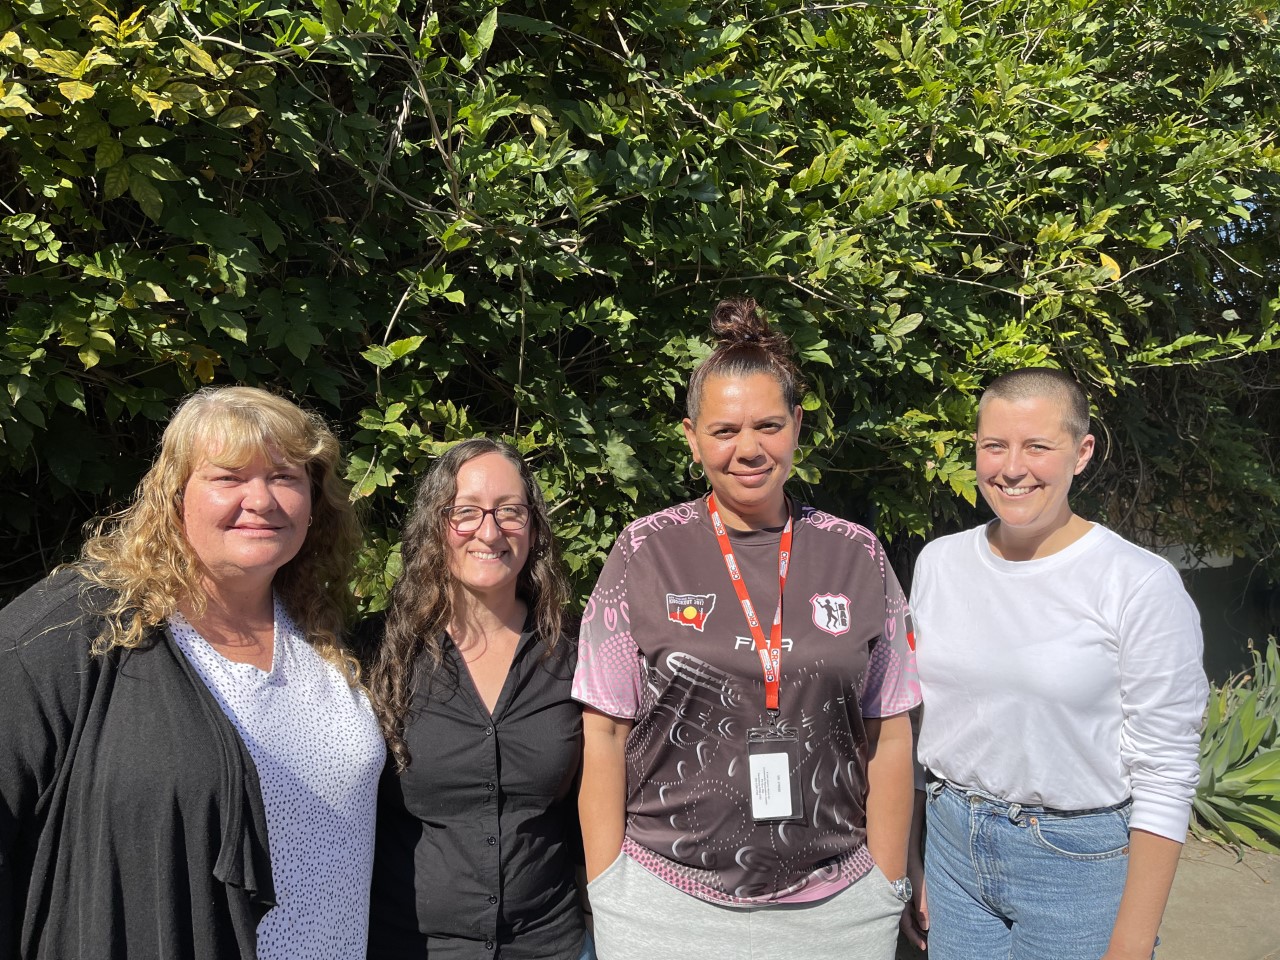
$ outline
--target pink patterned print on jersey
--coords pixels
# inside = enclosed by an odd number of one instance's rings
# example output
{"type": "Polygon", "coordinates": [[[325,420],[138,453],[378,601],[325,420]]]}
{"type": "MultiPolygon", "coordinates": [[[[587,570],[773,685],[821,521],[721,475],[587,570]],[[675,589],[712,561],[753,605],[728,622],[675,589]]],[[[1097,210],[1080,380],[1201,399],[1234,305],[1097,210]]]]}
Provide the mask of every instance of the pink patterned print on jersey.
{"type": "MultiPolygon", "coordinates": [[[[863,718],[887,716],[913,707],[919,700],[906,602],[878,541],[866,528],[803,506],[794,506],[795,534],[784,610],[779,723],[796,735],[802,746],[791,774],[802,787],[803,820],[759,823],[751,817],[745,731],[766,724],[763,682],[742,613],[734,604],[717,605],[700,632],[671,617],[668,596],[707,596],[732,590],[703,501],[694,501],[636,521],[619,538],[598,581],[583,623],[574,695],[589,706],[636,722],[627,741],[627,851],[651,872],[694,896],[720,903],[798,902],[832,894],[865,874],[872,864],[865,847],[866,733],[863,718]],[[810,597],[838,597],[849,624],[836,634],[815,625],[810,597]]],[[[735,554],[757,607],[772,610],[777,604],[778,531],[731,531],[735,554]]]]}

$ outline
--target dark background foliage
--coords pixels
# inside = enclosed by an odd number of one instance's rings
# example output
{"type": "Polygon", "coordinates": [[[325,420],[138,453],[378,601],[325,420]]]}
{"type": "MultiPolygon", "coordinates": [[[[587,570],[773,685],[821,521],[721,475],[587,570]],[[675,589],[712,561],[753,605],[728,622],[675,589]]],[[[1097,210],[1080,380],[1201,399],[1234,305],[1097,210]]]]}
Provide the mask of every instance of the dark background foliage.
{"type": "Polygon", "coordinates": [[[1083,488],[1082,507],[1139,540],[1259,558],[1274,575],[1280,487],[1277,477],[1277,79],[1274,2],[1150,0],[907,4],[567,0],[433,3],[243,0],[128,3],[0,0],[0,477],[0,593],[10,595],[77,550],[81,522],[126,500],[175,400],[202,383],[246,382],[281,390],[323,411],[350,445],[350,478],[367,506],[369,534],[357,590],[376,607],[398,569],[397,530],[415,478],[446,443],[480,432],[510,436],[531,459],[545,485],[578,587],[586,589],[622,525],[637,514],[695,493],[678,427],[686,375],[706,350],[707,315],[721,296],[755,295],[793,338],[812,387],[795,483],[801,496],[872,525],[906,557],[918,536],[973,522],[975,492],[968,439],[976,391],[991,375],[1032,362],[1066,366],[1091,389],[1104,454],[1083,488]]]}

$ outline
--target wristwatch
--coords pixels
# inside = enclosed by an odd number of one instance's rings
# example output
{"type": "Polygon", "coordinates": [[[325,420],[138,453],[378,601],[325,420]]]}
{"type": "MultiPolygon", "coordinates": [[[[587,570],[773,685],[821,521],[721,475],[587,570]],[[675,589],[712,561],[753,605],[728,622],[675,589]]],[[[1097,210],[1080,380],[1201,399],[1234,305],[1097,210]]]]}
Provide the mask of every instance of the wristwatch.
{"type": "Polygon", "coordinates": [[[889,882],[896,897],[906,904],[912,900],[913,890],[909,877],[905,876],[889,882]]]}

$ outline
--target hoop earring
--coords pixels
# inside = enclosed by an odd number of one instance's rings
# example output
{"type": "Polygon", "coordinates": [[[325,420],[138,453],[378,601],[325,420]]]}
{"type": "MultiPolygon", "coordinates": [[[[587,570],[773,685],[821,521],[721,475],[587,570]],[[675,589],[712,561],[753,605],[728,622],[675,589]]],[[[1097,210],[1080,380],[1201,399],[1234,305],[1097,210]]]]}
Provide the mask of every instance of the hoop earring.
{"type": "Polygon", "coordinates": [[[695,482],[706,478],[705,470],[698,461],[691,460],[688,467],[687,472],[691,480],[695,482]],[[699,471],[695,475],[695,468],[699,471]]]}

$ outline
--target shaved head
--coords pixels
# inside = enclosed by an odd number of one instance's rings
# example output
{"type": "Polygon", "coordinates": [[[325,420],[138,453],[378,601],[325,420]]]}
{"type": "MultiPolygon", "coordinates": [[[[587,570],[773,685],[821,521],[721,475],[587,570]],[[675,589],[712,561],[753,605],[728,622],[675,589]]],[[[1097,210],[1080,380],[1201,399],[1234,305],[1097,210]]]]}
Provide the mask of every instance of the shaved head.
{"type": "Polygon", "coordinates": [[[1023,368],[1003,374],[989,384],[980,398],[978,409],[978,421],[980,425],[983,410],[992,399],[1013,403],[1042,398],[1053,401],[1061,411],[1063,425],[1077,444],[1089,433],[1090,422],[1089,403],[1083,391],[1074,378],[1061,370],[1050,368],[1023,368]]]}

